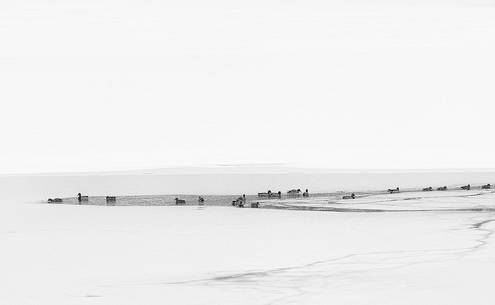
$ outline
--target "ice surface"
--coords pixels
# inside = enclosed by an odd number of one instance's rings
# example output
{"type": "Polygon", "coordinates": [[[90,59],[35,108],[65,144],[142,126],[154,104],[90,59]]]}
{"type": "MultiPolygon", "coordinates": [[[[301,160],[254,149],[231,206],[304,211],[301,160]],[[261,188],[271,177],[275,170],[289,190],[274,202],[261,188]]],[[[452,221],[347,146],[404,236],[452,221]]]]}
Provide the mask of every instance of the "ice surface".
{"type": "Polygon", "coordinates": [[[495,212],[495,203],[493,199],[494,195],[492,190],[473,190],[469,191],[445,191],[423,192],[408,192],[389,194],[381,194],[357,195],[356,199],[342,199],[335,196],[312,198],[303,198],[280,200],[260,200],[261,205],[265,207],[289,209],[316,209],[320,210],[348,212],[352,211],[373,212],[412,211],[468,211],[483,210],[495,212]]]}
{"type": "Polygon", "coordinates": [[[495,227],[495,212],[489,209],[495,204],[495,193],[477,191],[464,192],[426,192],[368,196],[351,201],[285,202],[286,205],[327,206],[349,209],[341,212],[270,209],[241,209],[229,207],[105,206],[51,205],[5,201],[0,203],[0,286],[0,304],[271,304],[493,304],[491,293],[495,264],[493,238],[495,227]],[[397,212],[356,212],[356,208],[393,210],[397,212]]]}

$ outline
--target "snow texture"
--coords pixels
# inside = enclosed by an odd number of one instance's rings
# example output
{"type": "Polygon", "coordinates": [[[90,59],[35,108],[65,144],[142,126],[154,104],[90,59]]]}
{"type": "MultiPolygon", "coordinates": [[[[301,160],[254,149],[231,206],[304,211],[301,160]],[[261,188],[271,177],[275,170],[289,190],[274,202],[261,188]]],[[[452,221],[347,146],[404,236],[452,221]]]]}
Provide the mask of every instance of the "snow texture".
{"type": "Polygon", "coordinates": [[[0,205],[0,236],[2,247],[0,254],[0,304],[9,304],[299,304],[491,304],[492,276],[495,269],[493,234],[495,227],[495,194],[490,191],[467,191],[406,193],[361,197],[354,200],[302,202],[297,200],[281,202],[277,207],[265,201],[260,209],[224,207],[160,206],[90,206],[38,204],[4,201],[0,205]],[[335,208],[335,211],[287,210],[301,207],[335,208]]]}

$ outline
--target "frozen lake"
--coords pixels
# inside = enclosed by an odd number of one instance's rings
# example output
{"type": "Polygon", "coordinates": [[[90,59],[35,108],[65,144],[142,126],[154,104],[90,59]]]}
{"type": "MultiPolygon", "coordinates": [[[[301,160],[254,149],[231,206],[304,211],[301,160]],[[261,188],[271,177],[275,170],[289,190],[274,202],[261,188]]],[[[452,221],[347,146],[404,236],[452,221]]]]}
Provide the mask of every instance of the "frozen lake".
{"type": "Polygon", "coordinates": [[[2,246],[0,253],[0,304],[275,304],[493,304],[491,296],[495,251],[492,235],[495,229],[495,195],[490,191],[469,191],[408,193],[367,196],[350,201],[286,200],[276,209],[243,209],[215,206],[92,206],[35,204],[4,200],[0,204],[0,235],[2,246]],[[340,212],[287,210],[291,206],[338,208],[340,212]]]}

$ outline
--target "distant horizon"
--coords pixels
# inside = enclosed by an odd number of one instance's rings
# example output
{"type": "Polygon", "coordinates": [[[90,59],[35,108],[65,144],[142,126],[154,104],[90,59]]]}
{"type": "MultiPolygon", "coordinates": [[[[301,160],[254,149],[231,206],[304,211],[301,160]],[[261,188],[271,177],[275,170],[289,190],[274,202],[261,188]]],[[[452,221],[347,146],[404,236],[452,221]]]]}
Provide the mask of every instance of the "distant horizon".
{"type": "Polygon", "coordinates": [[[282,163],[254,163],[250,164],[220,164],[202,165],[180,166],[146,168],[124,169],[115,170],[61,171],[20,172],[18,173],[0,173],[0,177],[25,176],[80,176],[103,175],[189,175],[212,174],[258,174],[309,173],[419,173],[474,172],[495,172],[495,168],[414,168],[337,168],[295,165],[290,165],[282,163]]]}

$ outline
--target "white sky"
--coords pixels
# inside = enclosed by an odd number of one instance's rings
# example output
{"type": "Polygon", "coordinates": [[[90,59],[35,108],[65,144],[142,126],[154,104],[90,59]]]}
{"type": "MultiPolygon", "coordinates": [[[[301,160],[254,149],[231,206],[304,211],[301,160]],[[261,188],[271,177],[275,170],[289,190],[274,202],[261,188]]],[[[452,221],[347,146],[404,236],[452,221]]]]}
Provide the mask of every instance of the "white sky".
{"type": "Polygon", "coordinates": [[[108,170],[228,163],[278,163],[335,168],[495,168],[493,136],[495,102],[495,1],[351,1],[250,1],[220,0],[202,1],[32,0],[1,0],[0,7],[0,173],[108,170]]]}

